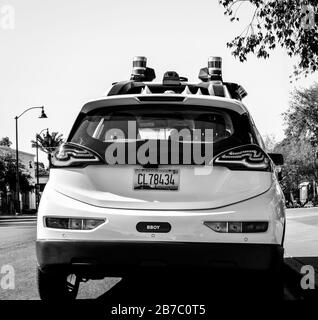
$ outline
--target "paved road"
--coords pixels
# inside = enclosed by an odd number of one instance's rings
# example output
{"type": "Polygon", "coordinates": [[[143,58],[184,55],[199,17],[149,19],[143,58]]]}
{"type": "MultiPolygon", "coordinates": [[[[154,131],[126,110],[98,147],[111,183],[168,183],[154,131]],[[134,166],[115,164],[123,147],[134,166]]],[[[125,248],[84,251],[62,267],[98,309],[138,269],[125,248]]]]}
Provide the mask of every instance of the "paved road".
{"type": "MultiPolygon", "coordinates": [[[[4,290],[0,288],[0,300],[6,299],[10,300],[21,299],[30,300],[39,299],[36,284],[36,276],[35,272],[36,268],[35,247],[36,230],[35,221],[23,220],[19,221],[15,219],[11,221],[0,221],[0,268],[4,265],[9,264],[13,266],[15,271],[15,290],[4,290]]],[[[81,284],[80,290],[78,298],[96,298],[100,296],[121,280],[118,278],[108,278],[107,280],[101,281],[91,281],[81,284]]]]}
{"type": "MultiPolygon", "coordinates": [[[[26,219],[22,221],[18,220],[10,221],[0,221],[0,267],[6,264],[12,265],[15,270],[16,285],[14,290],[4,290],[0,288],[0,299],[39,299],[36,286],[35,275],[35,232],[36,234],[35,222],[26,219]]],[[[318,208],[313,208],[309,209],[292,209],[288,210],[288,221],[286,233],[286,252],[288,256],[301,257],[318,257],[318,208]]],[[[78,298],[85,299],[103,297],[104,293],[121,281],[119,278],[108,278],[104,280],[92,281],[81,284],[78,298]]],[[[123,281],[112,290],[120,296],[118,291],[124,282],[123,281]]]]}
{"type": "Polygon", "coordinates": [[[318,208],[314,208],[288,209],[287,219],[286,238],[285,244],[286,254],[293,257],[318,257],[318,208]]]}

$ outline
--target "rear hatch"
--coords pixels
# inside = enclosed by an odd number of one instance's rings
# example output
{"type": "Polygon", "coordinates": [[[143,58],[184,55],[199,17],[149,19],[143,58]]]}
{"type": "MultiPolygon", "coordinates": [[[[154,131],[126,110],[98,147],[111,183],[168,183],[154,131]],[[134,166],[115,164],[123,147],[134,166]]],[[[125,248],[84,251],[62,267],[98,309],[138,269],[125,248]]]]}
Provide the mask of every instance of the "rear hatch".
{"type": "Polygon", "coordinates": [[[67,166],[57,159],[53,161],[56,167],[52,169],[49,184],[59,192],[85,203],[107,208],[166,210],[183,210],[216,208],[251,198],[267,191],[271,187],[272,179],[267,157],[258,146],[247,115],[223,108],[170,104],[144,104],[101,108],[80,115],[64,149],[59,152],[64,155],[68,153],[67,166]],[[96,161],[81,159],[81,149],[96,156],[96,161]],[[258,162],[256,167],[253,156],[267,163],[267,167],[258,162]],[[236,152],[228,153],[230,149],[236,152]]]}

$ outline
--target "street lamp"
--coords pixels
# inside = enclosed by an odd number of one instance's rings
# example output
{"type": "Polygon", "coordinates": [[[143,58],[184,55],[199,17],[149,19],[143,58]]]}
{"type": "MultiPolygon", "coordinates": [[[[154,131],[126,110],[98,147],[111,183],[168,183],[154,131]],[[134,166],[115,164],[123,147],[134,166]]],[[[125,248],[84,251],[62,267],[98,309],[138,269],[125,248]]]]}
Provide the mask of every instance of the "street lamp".
{"type": "Polygon", "coordinates": [[[48,135],[50,129],[46,128],[42,130],[41,130],[39,134],[36,134],[36,153],[36,164],[37,162],[36,169],[36,204],[36,210],[38,210],[39,202],[39,167],[39,156],[38,151],[39,147],[38,142],[38,138],[41,134],[42,132],[46,130],[48,135]]]}
{"type": "Polygon", "coordinates": [[[42,109],[41,113],[39,117],[40,118],[47,118],[47,116],[44,111],[44,106],[40,106],[42,107],[33,107],[29,108],[24,111],[18,116],[15,117],[16,133],[16,213],[20,213],[20,198],[19,194],[20,194],[19,174],[19,161],[18,142],[18,119],[27,112],[33,109],[42,109]]]}

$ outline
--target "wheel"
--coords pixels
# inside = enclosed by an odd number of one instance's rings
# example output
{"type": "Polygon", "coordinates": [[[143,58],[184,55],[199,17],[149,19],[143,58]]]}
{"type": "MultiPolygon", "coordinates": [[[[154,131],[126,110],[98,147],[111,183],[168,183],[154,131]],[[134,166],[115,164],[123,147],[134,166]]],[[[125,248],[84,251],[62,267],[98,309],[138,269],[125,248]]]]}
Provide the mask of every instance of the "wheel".
{"type": "Polygon", "coordinates": [[[38,267],[37,270],[37,278],[38,290],[41,300],[75,300],[79,289],[80,278],[74,274],[53,273],[51,272],[46,273],[42,272],[38,267]]]}

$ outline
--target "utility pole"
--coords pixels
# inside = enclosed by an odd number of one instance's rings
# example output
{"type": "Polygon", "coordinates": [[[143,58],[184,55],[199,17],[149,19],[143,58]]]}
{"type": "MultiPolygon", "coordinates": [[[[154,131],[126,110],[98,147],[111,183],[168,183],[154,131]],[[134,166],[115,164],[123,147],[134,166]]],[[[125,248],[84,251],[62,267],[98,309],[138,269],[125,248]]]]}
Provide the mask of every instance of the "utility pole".
{"type": "Polygon", "coordinates": [[[16,196],[15,206],[16,214],[17,214],[21,213],[20,196],[20,190],[19,171],[19,159],[18,140],[18,119],[23,115],[30,110],[35,109],[42,109],[41,113],[39,117],[39,118],[44,119],[42,118],[47,118],[47,116],[44,111],[44,106],[40,106],[42,107],[33,107],[29,108],[24,111],[18,116],[15,117],[16,137],[16,193],[15,198],[16,196]]]}
{"type": "Polygon", "coordinates": [[[15,199],[16,199],[15,203],[15,207],[16,213],[20,213],[21,209],[20,202],[20,193],[19,174],[19,162],[18,143],[18,118],[20,118],[16,116],[15,118],[16,134],[16,188],[15,199]]]}

